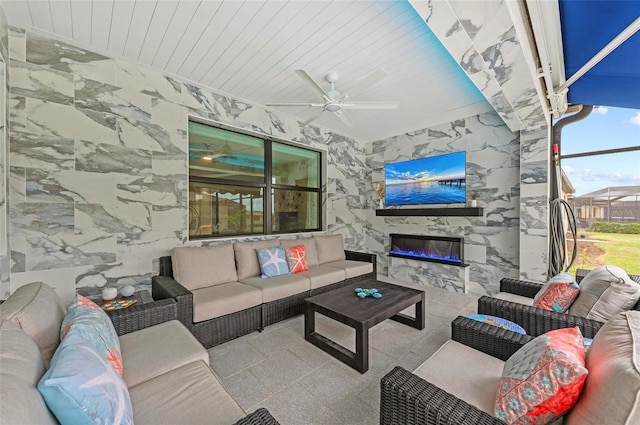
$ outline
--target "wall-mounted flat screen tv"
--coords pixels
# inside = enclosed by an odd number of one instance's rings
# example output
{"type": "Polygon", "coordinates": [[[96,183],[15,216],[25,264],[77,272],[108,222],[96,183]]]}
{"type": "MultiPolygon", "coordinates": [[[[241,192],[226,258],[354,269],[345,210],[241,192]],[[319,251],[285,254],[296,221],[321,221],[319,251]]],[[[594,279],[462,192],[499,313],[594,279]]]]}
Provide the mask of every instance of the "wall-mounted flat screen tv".
{"type": "Polygon", "coordinates": [[[385,164],[385,205],[390,206],[432,204],[457,204],[466,202],[466,152],[463,151],[393,163],[385,164]]]}

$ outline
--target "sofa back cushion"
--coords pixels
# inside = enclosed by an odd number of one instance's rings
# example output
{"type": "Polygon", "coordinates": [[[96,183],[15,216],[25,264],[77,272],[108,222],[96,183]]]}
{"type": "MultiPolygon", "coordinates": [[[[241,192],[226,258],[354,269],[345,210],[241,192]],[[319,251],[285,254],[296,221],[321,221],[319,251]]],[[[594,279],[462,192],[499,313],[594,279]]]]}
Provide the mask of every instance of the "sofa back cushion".
{"type": "Polygon", "coordinates": [[[252,242],[238,242],[234,243],[233,247],[235,254],[235,258],[238,280],[259,276],[261,275],[261,271],[256,250],[260,248],[269,248],[277,246],[280,244],[279,239],[270,239],[272,240],[267,240],[252,242]]]}
{"type": "Polygon", "coordinates": [[[238,277],[235,266],[233,245],[229,244],[218,245],[202,247],[177,247],[172,249],[172,263],[174,279],[187,289],[192,290],[211,286],[219,284],[237,281],[238,277]]]}
{"type": "Polygon", "coordinates": [[[285,247],[285,248],[289,248],[300,245],[304,245],[307,267],[313,267],[319,265],[318,256],[315,238],[311,237],[312,238],[290,239],[284,239],[280,241],[281,245],[285,247]]]}
{"type": "Polygon", "coordinates": [[[586,366],[589,372],[583,391],[577,403],[572,410],[565,418],[565,425],[628,424],[640,424],[640,311],[626,311],[618,314],[611,319],[599,330],[586,354],[586,366]]]}
{"type": "Polygon", "coordinates": [[[66,313],[66,308],[55,291],[45,283],[39,282],[33,282],[18,288],[5,302],[0,305],[0,320],[11,320],[21,328],[36,344],[39,348],[44,362],[47,366],[60,341],[60,327],[66,313]]]}
{"type": "Polygon", "coordinates": [[[347,258],[345,257],[343,237],[340,233],[335,235],[325,236],[314,236],[317,251],[319,264],[323,264],[336,261],[344,260],[347,258]]]}
{"type": "Polygon", "coordinates": [[[631,309],[640,297],[640,285],[629,278],[625,271],[618,267],[610,265],[605,265],[596,268],[588,273],[586,277],[580,282],[580,293],[569,309],[569,314],[589,319],[605,322],[617,313],[631,309]]]}
{"type": "Polygon", "coordinates": [[[37,383],[45,371],[44,363],[39,348],[32,339],[13,322],[8,319],[0,323],[0,401],[0,421],[7,424],[56,424],[57,422],[45,404],[37,388],[37,383]]]}

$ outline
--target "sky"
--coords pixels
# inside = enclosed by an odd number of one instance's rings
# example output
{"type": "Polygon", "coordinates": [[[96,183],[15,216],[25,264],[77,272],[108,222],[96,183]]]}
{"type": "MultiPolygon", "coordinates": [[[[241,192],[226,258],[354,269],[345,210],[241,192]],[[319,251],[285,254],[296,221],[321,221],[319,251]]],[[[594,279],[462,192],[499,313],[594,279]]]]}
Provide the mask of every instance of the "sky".
{"type": "MultiPolygon", "coordinates": [[[[608,107],[598,107],[585,119],[568,125],[563,128],[561,141],[562,147],[561,154],[569,154],[634,146],[640,146],[640,110],[608,107]]],[[[562,167],[576,190],[575,196],[580,196],[590,192],[612,186],[640,185],[640,151],[562,160],[562,167]]]]}

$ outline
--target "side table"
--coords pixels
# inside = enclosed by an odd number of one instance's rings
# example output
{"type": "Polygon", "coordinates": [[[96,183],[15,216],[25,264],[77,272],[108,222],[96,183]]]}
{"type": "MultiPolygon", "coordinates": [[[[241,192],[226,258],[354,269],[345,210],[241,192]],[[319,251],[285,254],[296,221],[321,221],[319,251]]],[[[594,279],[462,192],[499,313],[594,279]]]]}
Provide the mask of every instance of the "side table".
{"type": "MultiPolygon", "coordinates": [[[[135,299],[137,302],[133,305],[150,303],[154,302],[154,301],[149,291],[142,290],[140,291],[136,291],[133,295],[129,297],[125,297],[120,294],[116,297],[116,300],[130,300],[135,299]]],[[[100,296],[90,296],[89,299],[93,301],[100,306],[101,306],[105,303],[100,296]]],[[[107,312],[108,315],[111,312],[107,312]]]]}
{"type": "MultiPolygon", "coordinates": [[[[113,310],[106,313],[111,320],[118,335],[122,335],[171,320],[177,320],[177,305],[175,299],[171,298],[155,301],[147,290],[142,290],[135,293],[130,297],[122,297],[120,294],[116,299],[130,299],[134,298],[138,300],[135,304],[123,309],[113,310]]],[[[103,304],[101,297],[87,297],[91,299],[99,305],[103,304]]]]}

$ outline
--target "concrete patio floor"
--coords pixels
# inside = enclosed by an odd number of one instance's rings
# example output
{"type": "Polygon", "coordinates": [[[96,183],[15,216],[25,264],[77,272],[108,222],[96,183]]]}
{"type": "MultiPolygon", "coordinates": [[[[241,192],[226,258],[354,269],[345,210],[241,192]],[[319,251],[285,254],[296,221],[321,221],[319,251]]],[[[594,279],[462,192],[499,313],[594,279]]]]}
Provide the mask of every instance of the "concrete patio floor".
{"type": "MultiPolygon", "coordinates": [[[[255,332],[208,350],[212,367],[230,394],[246,412],[251,412],[260,407],[266,407],[282,425],[338,424],[365,425],[379,423],[380,378],[398,364],[412,371],[435,352],[450,336],[450,323],[456,316],[476,313],[478,295],[453,293],[440,289],[406,285],[426,290],[426,328],[420,331],[391,320],[385,321],[370,329],[370,369],[363,375],[304,340],[304,319],[301,315],[268,327],[261,333],[255,332]]],[[[355,343],[355,333],[352,328],[317,314],[316,319],[316,330],[353,351],[355,343]]],[[[413,316],[412,306],[404,312],[413,316]]]]}

